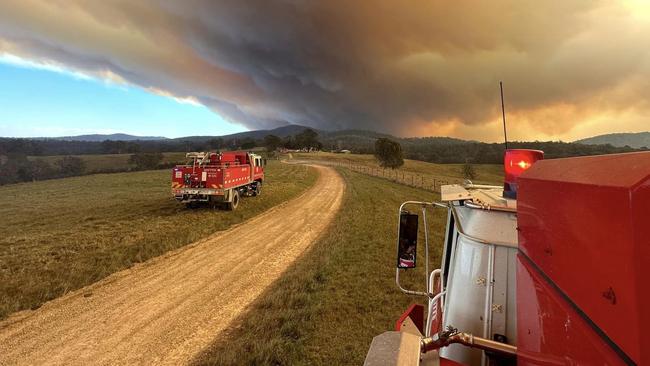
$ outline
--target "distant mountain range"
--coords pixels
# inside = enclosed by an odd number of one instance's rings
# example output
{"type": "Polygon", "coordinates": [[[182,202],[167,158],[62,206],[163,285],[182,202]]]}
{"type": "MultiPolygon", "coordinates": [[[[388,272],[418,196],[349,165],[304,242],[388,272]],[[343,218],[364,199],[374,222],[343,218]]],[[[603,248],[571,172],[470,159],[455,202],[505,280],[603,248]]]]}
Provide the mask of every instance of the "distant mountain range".
{"type": "MultiPolygon", "coordinates": [[[[268,135],[272,134],[281,137],[291,136],[301,132],[308,127],[297,125],[289,125],[267,130],[256,130],[226,135],[212,136],[190,136],[175,138],[170,138],[159,136],[139,136],[121,133],[109,134],[91,134],[72,136],[52,137],[32,138],[36,140],[80,141],[85,142],[99,142],[107,140],[112,141],[154,141],[167,140],[171,141],[178,140],[198,142],[204,142],[213,138],[234,139],[242,139],[246,138],[261,139],[268,135]]],[[[324,131],[313,129],[321,135],[324,131]]]]}
{"type": "MultiPolygon", "coordinates": [[[[189,136],[170,139],[165,137],[147,136],[137,136],[126,134],[95,134],[47,138],[49,140],[70,141],[100,142],[105,140],[118,141],[189,141],[197,143],[202,143],[215,138],[220,138],[225,140],[240,139],[251,139],[259,140],[268,135],[275,135],[283,138],[300,133],[308,127],[297,125],[288,125],[273,129],[248,131],[239,133],[217,136],[189,136]]],[[[401,138],[386,134],[363,130],[351,130],[329,131],[313,129],[319,134],[319,138],[326,147],[336,147],[340,145],[348,147],[373,144],[375,139],[383,137],[390,138],[398,141],[406,146],[426,144],[447,145],[469,142],[461,139],[445,137],[401,138]]],[[[628,146],[634,148],[650,147],[650,132],[643,132],[639,133],[618,133],[606,134],[578,140],[573,142],[588,145],[602,145],[609,144],[616,147],[623,147],[628,146]]]]}
{"type": "MultiPolygon", "coordinates": [[[[284,139],[298,134],[308,127],[293,125],[288,125],[274,129],[251,131],[221,136],[191,136],[171,139],[162,137],[136,136],[123,134],[70,136],[57,138],[0,138],[0,156],[13,154],[26,156],[47,155],[116,154],[139,152],[167,152],[248,149],[260,144],[261,140],[268,135],[275,135],[284,139]],[[106,140],[120,140],[128,143],[102,144],[106,140]]],[[[501,164],[503,157],[504,143],[488,143],[444,137],[423,137],[403,138],[372,131],[356,130],[330,131],[315,130],[324,150],[349,150],[356,153],[373,154],[376,139],[384,137],[398,141],[402,146],[405,158],[440,163],[452,163],[501,164]]],[[[632,152],[637,148],[650,145],[650,132],[637,134],[615,134],[599,136],[571,143],[567,142],[513,141],[509,142],[509,148],[523,148],[543,150],[548,159],[564,157],[632,152]]],[[[286,142],[289,146],[293,144],[290,140],[286,142]]]]}
{"type": "MultiPolygon", "coordinates": [[[[232,139],[242,139],[246,138],[261,139],[268,135],[274,135],[280,137],[287,137],[301,132],[309,127],[298,125],[286,125],[274,129],[247,131],[233,134],[216,136],[190,136],[175,138],[171,140],[180,140],[198,142],[204,142],[213,138],[232,139]]],[[[324,133],[324,131],[311,128],[320,135],[324,133]]]]}
{"type": "Polygon", "coordinates": [[[355,145],[373,143],[377,138],[391,138],[405,144],[410,144],[426,142],[433,142],[441,144],[449,144],[466,142],[466,140],[446,137],[402,138],[387,134],[365,130],[349,130],[327,131],[299,125],[288,125],[273,129],[249,131],[226,135],[212,136],[188,136],[176,138],[172,138],[149,136],[137,136],[126,134],[96,134],[73,136],[46,138],[38,138],[51,140],[68,141],[100,142],[105,140],[118,141],[158,141],[163,140],[171,142],[174,141],[189,141],[199,143],[203,143],[211,139],[220,138],[225,140],[238,139],[246,139],[251,138],[257,140],[263,139],[266,135],[274,135],[283,138],[297,134],[308,128],[310,128],[319,134],[319,139],[328,145],[340,143],[347,144],[351,143],[355,145]]]}
{"type": "Polygon", "coordinates": [[[40,138],[43,139],[47,139],[65,141],[80,141],[99,142],[107,140],[114,141],[148,141],[163,140],[167,140],[167,137],[145,136],[136,136],[127,134],[119,133],[114,134],[93,134],[73,136],[68,136],[48,138],[40,138]]]}
{"type": "Polygon", "coordinates": [[[616,133],[600,135],[575,141],[577,143],[595,145],[609,144],[616,147],[623,147],[628,146],[634,148],[650,147],[650,132],[641,132],[639,133],[616,133]]]}

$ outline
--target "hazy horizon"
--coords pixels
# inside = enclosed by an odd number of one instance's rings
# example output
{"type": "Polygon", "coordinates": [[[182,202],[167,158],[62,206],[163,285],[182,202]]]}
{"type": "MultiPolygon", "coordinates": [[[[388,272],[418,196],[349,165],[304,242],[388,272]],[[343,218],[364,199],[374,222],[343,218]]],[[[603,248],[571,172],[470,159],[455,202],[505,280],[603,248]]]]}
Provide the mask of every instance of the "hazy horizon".
{"type": "MultiPolygon", "coordinates": [[[[0,138],[24,138],[28,139],[33,138],[72,138],[80,136],[91,136],[96,135],[100,136],[119,135],[128,135],[132,137],[155,138],[172,139],[195,136],[216,136],[216,137],[232,135],[236,133],[258,131],[256,130],[246,130],[242,131],[217,135],[203,134],[171,136],[135,134],[121,131],[107,132],[96,132],[82,133],[70,135],[33,136],[0,136],[0,138]]],[[[590,136],[586,136],[572,140],[536,140],[539,141],[554,141],[571,142],[603,135],[616,134],[650,133],[650,130],[646,131],[632,132],[613,132],[590,136]]],[[[415,138],[438,137],[448,137],[455,138],[457,137],[445,136],[438,136],[433,135],[429,136],[394,136],[401,138],[415,138]]],[[[490,143],[499,143],[504,140],[484,141],[472,139],[466,139],[458,138],[464,140],[472,140],[490,143]]],[[[379,133],[390,134],[386,132],[367,130],[366,131],[379,133]]],[[[515,140],[509,139],[509,141],[535,141],[533,140],[515,140]]],[[[330,130],[326,132],[345,131],[342,129],[337,130],[330,130]]],[[[272,128],[267,130],[272,130],[276,128],[272,128]]],[[[308,128],[308,126],[302,126],[308,128]]]]}

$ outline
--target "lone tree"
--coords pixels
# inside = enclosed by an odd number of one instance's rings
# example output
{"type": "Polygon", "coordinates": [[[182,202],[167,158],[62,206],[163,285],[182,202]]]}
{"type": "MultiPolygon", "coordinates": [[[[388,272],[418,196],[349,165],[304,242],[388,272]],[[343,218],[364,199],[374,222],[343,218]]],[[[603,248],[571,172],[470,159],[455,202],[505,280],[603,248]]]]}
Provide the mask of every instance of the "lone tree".
{"type": "Polygon", "coordinates": [[[476,172],[473,165],[467,161],[463,164],[462,169],[462,173],[464,178],[467,179],[472,180],[476,178],[476,172]]]}
{"type": "Polygon", "coordinates": [[[404,164],[403,158],[403,154],[401,146],[399,143],[386,138],[378,138],[375,143],[375,150],[374,155],[378,161],[380,166],[382,167],[394,169],[399,167],[404,164]]]}

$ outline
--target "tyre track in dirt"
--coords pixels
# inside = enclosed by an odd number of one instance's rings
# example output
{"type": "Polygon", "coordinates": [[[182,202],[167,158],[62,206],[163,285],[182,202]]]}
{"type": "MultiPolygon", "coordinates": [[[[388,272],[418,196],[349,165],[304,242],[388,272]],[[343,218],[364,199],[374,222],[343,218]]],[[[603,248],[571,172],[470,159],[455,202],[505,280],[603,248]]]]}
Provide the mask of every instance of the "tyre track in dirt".
{"type": "Polygon", "coordinates": [[[97,364],[186,364],[204,348],[219,338],[220,333],[278,278],[288,266],[325,232],[341,205],[345,184],[341,176],[330,167],[316,166],[320,174],[315,184],[302,195],[232,228],[126,270],[116,273],[97,283],[78,290],[47,303],[37,310],[17,313],[0,323],[0,365],[30,364],[78,365],[97,364]]]}

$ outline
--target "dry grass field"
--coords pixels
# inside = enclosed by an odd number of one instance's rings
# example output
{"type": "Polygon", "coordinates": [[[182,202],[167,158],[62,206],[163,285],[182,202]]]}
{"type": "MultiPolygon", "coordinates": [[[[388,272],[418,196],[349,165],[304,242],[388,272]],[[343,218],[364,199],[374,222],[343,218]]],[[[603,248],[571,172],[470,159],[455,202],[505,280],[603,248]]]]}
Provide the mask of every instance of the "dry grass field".
{"type": "MultiPolygon", "coordinates": [[[[405,159],[405,164],[401,167],[389,173],[422,176],[429,181],[433,179],[448,181],[463,181],[462,164],[437,164],[414,160],[405,159]]],[[[339,154],[324,152],[318,152],[316,153],[291,153],[292,159],[309,160],[323,160],[347,164],[362,165],[367,167],[380,169],[374,156],[366,154],[339,154]]],[[[473,164],[476,174],[476,178],[472,182],[483,184],[502,184],[503,176],[503,166],[495,164],[473,164]]]]}
{"type": "Polygon", "coordinates": [[[112,273],[197,240],[241,222],[299,194],[314,183],[317,175],[312,168],[270,161],[267,167],[267,181],[261,196],[242,200],[239,208],[234,213],[203,208],[190,210],[173,200],[170,194],[170,172],[166,170],[94,175],[9,185],[0,187],[3,204],[0,208],[1,223],[0,228],[0,319],[18,310],[37,308],[44,302],[103,278],[112,273]]]}
{"type": "MultiPolygon", "coordinates": [[[[438,200],[438,194],[339,168],[347,183],[347,191],[339,215],[327,234],[291,266],[287,273],[262,295],[231,327],[224,341],[217,342],[195,359],[195,364],[222,365],[357,365],[362,364],[372,338],[382,332],[393,329],[396,320],[411,302],[423,302],[425,299],[404,295],[396,287],[394,281],[396,251],[395,244],[396,237],[397,211],[400,203],[406,200],[438,200]]],[[[446,216],[446,210],[439,210],[429,216],[432,250],[430,254],[434,268],[439,264],[446,216]]],[[[423,245],[419,244],[418,262],[420,267],[407,273],[407,287],[423,286],[423,245]]]]}

